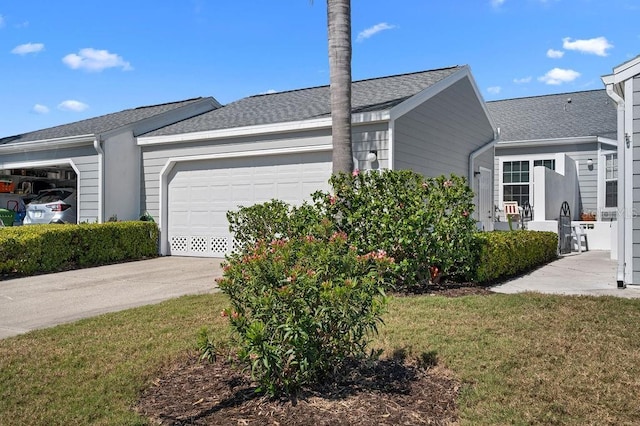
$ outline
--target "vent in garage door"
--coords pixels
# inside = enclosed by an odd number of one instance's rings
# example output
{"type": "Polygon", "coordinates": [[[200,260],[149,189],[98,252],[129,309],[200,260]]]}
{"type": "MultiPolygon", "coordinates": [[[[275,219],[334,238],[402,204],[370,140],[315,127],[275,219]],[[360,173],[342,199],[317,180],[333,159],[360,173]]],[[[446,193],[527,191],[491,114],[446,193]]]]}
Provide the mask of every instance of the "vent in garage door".
{"type": "Polygon", "coordinates": [[[315,191],[328,189],[328,180],[331,173],[331,152],[314,152],[312,153],[277,155],[259,157],[188,161],[177,163],[169,175],[167,196],[168,208],[168,241],[169,254],[178,256],[223,257],[233,250],[233,237],[229,231],[226,216],[227,211],[275,199],[279,199],[292,204],[301,204],[315,191]]]}

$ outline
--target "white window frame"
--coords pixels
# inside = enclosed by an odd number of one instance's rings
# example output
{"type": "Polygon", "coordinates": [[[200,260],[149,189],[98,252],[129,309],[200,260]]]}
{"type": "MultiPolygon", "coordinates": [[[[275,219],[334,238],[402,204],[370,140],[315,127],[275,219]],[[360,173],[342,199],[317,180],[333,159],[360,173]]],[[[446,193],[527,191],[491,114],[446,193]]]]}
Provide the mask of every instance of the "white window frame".
{"type": "MultiPolygon", "coordinates": [[[[603,166],[599,168],[598,178],[599,190],[599,199],[601,200],[599,203],[599,210],[602,217],[602,213],[605,213],[605,220],[615,216],[618,208],[617,206],[613,207],[606,207],[606,182],[609,180],[614,180],[618,181],[620,177],[619,176],[615,179],[607,179],[606,172],[606,162],[607,156],[614,155],[618,156],[616,150],[602,150],[600,154],[600,163],[603,166]]],[[[619,198],[617,204],[620,205],[620,201],[619,198]]]]}
{"type": "Polygon", "coordinates": [[[533,171],[533,164],[535,160],[555,160],[555,171],[560,174],[564,175],[565,171],[565,159],[566,157],[564,153],[549,153],[545,154],[517,155],[499,155],[498,184],[498,208],[502,210],[502,206],[504,194],[504,185],[503,178],[504,162],[523,161],[530,161],[530,179],[529,183],[530,189],[530,201],[533,197],[534,192],[533,171]]]}

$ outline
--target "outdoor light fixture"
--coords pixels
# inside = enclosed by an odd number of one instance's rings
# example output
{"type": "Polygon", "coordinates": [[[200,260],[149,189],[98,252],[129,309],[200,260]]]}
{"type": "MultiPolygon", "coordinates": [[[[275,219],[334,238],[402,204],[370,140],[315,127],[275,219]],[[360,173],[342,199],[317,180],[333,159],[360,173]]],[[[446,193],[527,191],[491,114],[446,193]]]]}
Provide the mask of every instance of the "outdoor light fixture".
{"type": "Polygon", "coordinates": [[[592,167],[593,165],[593,160],[590,158],[588,158],[586,163],[588,167],[592,167]]]}
{"type": "Polygon", "coordinates": [[[375,162],[377,159],[377,150],[372,150],[367,154],[366,159],[367,161],[371,162],[375,162]]]}

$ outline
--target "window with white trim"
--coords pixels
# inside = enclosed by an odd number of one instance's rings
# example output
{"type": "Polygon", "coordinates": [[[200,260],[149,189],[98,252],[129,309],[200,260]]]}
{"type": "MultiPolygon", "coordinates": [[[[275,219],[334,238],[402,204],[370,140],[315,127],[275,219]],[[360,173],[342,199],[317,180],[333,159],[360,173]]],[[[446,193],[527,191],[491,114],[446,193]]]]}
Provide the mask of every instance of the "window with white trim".
{"type": "Polygon", "coordinates": [[[613,208],[617,207],[617,201],[618,169],[617,153],[605,154],[605,208],[613,208]]]}
{"type": "Polygon", "coordinates": [[[503,201],[516,201],[521,207],[526,202],[531,203],[530,196],[532,191],[531,182],[532,168],[536,166],[543,166],[555,171],[555,159],[542,159],[540,160],[506,161],[502,162],[503,168],[502,173],[503,195],[503,201]]]}

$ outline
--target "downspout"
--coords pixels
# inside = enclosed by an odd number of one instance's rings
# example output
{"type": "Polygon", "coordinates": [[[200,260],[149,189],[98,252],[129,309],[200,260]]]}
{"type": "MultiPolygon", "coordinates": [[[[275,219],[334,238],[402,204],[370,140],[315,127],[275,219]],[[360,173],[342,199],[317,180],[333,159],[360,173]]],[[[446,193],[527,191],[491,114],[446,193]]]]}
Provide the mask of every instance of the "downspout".
{"type": "Polygon", "coordinates": [[[104,152],[100,138],[100,136],[96,136],[94,140],[93,146],[97,153],[98,157],[98,212],[97,223],[103,223],[103,219],[104,189],[103,191],[104,183],[103,175],[104,165],[104,152]]]}
{"type": "Polygon", "coordinates": [[[617,103],[617,135],[618,175],[618,192],[617,225],[618,229],[617,234],[617,255],[618,259],[616,275],[617,287],[622,288],[627,287],[624,281],[625,261],[625,215],[626,207],[624,203],[625,199],[625,106],[625,102],[623,98],[614,91],[613,84],[606,84],[607,95],[617,103]],[[622,201],[622,209],[619,208],[622,201]]]}

